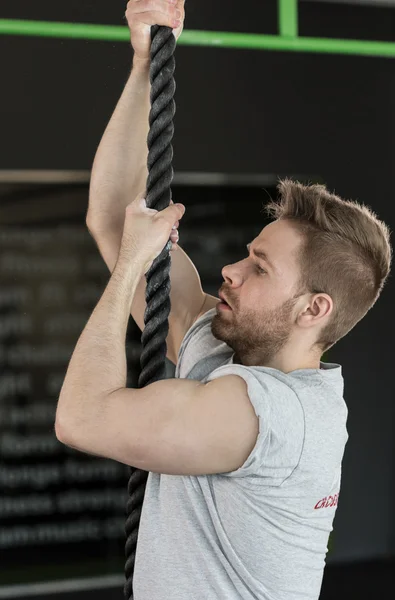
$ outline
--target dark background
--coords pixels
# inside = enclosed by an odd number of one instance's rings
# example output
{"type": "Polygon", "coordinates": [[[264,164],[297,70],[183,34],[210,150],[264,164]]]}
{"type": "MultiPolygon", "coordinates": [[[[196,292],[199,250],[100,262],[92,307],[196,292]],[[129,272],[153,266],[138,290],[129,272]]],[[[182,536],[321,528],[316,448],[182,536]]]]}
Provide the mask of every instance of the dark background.
{"type": "MultiPolygon", "coordinates": [[[[298,173],[322,182],[342,196],[369,204],[392,229],[395,225],[393,177],[395,156],[395,60],[388,59],[279,52],[179,47],[176,56],[177,103],[174,168],[176,172],[216,172],[280,176],[298,173]]],[[[2,63],[0,107],[1,121],[0,169],[89,170],[102,134],[130,72],[132,52],[128,44],[2,36],[0,40],[2,63]]],[[[350,435],[343,463],[342,488],[328,564],[391,558],[395,555],[395,527],[394,508],[395,476],[393,353],[394,321],[393,317],[394,281],[391,277],[381,298],[361,324],[332,350],[330,358],[343,365],[345,380],[345,398],[349,408],[348,430],[350,435]]],[[[395,41],[395,8],[299,2],[300,35],[395,41]]],[[[276,34],[277,14],[275,1],[250,0],[247,4],[218,0],[188,0],[186,28],[276,34]]],[[[2,0],[0,17],[99,23],[123,25],[124,0],[55,2],[51,0],[2,0]]],[[[239,211],[249,208],[249,189],[239,194],[239,211]]],[[[184,201],[183,190],[175,187],[175,199],[184,201]]],[[[198,249],[190,249],[191,258],[198,264],[198,249]]],[[[200,203],[211,202],[202,187],[200,203]]]]}

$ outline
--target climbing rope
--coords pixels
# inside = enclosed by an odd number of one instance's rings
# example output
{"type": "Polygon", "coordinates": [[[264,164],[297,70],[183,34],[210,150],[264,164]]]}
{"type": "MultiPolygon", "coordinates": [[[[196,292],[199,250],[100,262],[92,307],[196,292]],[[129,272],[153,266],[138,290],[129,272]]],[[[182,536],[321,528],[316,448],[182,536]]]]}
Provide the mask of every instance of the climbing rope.
{"type": "MultiPolygon", "coordinates": [[[[152,26],[151,31],[151,62],[150,71],[151,93],[151,108],[149,118],[150,129],[148,137],[148,174],[146,194],[146,203],[148,208],[162,210],[169,206],[171,198],[171,183],[173,179],[172,161],[173,157],[172,139],[174,134],[173,120],[175,113],[175,82],[174,78],[175,66],[174,54],[176,41],[171,28],[162,26],[152,26]]],[[[139,388],[165,378],[166,339],[169,331],[168,318],[170,311],[170,269],[171,263],[170,254],[171,242],[169,242],[147,272],[145,327],[142,335],[141,372],[138,383],[139,388]]],[[[138,533],[148,473],[139,469],[132,468],[128,486],[127,518],[125,528],[127,539],[125,549],[126,558],[124,595],[127,600],[133,600],[133,579],[138,533]]]]}

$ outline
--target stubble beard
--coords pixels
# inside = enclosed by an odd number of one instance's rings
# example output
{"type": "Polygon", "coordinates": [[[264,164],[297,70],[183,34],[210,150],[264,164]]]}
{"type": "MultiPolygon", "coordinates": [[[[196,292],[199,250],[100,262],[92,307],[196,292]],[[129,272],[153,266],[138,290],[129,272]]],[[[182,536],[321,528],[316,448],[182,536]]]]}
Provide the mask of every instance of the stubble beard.
{"type": "Polygon", "coordinates": [[[296,302],[297,298],[290,298],[277,309],[253,311],[244,309],[241,315],[237,309],[231,312],[215,314],[211,326],[212,333],[215,338],[224,342],[232,348],[243,364],[254,364],[263,366],[272,361],[288,341],[292,330],[292,312],[296,302]]]}

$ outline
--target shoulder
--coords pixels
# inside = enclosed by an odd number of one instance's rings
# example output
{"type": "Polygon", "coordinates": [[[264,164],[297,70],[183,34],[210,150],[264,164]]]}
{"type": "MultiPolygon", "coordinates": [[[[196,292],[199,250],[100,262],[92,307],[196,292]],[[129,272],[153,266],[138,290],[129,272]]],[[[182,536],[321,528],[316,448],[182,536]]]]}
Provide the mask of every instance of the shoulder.
{"type": "Polygon", "coordinates": [[[231,348],[221,341],[216,339],[212,334],[211,325],[212,320],[215,314],[215,309],[211,309],[197,319],[187,332],[181,344],[178,356],[175,374],[177,378],[186,378],[188,377],[201,380],[205,379],[211,372],[229,360],[233,352],[231,348]]]}

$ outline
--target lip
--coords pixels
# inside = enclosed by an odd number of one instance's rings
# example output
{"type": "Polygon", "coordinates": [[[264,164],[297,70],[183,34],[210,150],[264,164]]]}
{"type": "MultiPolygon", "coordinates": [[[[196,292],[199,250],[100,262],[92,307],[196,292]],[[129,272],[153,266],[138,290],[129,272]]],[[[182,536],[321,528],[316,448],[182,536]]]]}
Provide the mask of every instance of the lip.
{"type": "Polygon", "coordinates": [[[224,295],[220,292],[219,291],[219,296],[221,300],[227,304],[229,304],[226,299],[224,295]]]}
{"type": "Polygon", "coordinates": [[[231,307],[227,300],[223,294],[222,292],[218,292],[220,293],[218,294],[220,299],[222,300],[224,304],[230,308],[231,308],[231,307]]]}
{"type": "Polygon", "coordinates": [[[217,304],[217,310],[220,311],[232,311],[232,308],[227,304],[226,304],[222,301],[217,304]]]}

